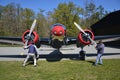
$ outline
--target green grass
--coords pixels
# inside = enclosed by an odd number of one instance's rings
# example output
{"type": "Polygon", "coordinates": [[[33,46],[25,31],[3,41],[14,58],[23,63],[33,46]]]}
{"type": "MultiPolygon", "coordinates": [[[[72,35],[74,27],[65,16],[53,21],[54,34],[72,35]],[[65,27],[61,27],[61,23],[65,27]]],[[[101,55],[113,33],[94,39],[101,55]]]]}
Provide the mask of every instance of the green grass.
{"type": "Polygon", "coordinates": [[[93,60],[88,61],[70,60],[63,60],[55,62],[51,62],[43,61],[40,60],[36,63],[38,63],[38,65],[37,67],[33,67],[33,64],[27,65],[26,67],[22,67],[22,61],[0,61],[0,79],[3,80],[120,80],[120,59],[109,59],[105,60],[102,61],[104,61],[104,65],[93,66],[91,62],[95,61],[93,60]]]}

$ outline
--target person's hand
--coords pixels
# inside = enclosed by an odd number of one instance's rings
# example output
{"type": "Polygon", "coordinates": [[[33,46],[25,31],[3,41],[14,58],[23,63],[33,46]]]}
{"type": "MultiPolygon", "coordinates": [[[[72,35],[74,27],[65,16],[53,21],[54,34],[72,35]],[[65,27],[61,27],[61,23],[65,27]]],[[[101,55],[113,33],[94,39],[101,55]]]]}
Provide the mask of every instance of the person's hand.
{"type": "Polygon", "coordinates": [[[23,46],[24,49],[27,49],[27,46],[23,46]]]}

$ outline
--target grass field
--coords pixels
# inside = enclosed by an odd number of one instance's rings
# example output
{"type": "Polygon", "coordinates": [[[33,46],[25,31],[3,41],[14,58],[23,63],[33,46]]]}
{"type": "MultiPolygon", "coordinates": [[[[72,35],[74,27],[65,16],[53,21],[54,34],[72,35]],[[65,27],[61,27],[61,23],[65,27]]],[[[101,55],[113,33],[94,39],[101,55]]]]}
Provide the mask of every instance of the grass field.
{"type": "Polygon", "coordinates": [[[41,60],[38,61],[38,65],[37,67],[33,67],[33,64],[30,64],[25,67],[22,67],[22,61],[0,61],[0,80],[120,80],[120,59],[109,59],[105,60],[102,61],[104,61],[104,65],[93,66],[92,63],[94,60],[83,61],[75,60],[63,60],[55,62],[49,62],[41,60]]]}

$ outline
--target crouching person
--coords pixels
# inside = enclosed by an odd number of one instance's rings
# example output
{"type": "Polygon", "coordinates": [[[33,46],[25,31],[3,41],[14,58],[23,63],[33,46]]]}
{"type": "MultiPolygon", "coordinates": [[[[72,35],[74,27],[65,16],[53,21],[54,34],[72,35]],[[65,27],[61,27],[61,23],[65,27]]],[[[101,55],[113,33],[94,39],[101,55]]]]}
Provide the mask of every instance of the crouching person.
{"type": "Polygon", "coordinates": [[[27,55],[27,56],[23,63],[23,66],[26,66],[26,64],[29,58],[32,57],[33,57],[34,61],[34,67],[36,67],[36,58],[39,58],[39,55],[36,47],[33,41],[32,40],[31,44],[27,45],[29,46],[24,46],[24,49],[29,49],[27,55]]]}

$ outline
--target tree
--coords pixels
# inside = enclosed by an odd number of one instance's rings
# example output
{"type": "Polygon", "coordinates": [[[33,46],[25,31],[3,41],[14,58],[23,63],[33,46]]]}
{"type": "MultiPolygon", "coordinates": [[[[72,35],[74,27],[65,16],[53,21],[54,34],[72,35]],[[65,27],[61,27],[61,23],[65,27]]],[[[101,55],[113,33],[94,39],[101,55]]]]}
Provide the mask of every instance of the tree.
{"type": "Polygon", "coordinates": [[[11,3],[9,4],[3,8],[3,10],[1,14],[2,28],[3,26],[4,31],[4,35],[9,35],[16,34],[15,26],[17,25],[15,25],[16,21],[16,11],[15,4],[13,3],[11,3]]]}
{"type": "Polygon", "coordinates": [[[47,21],[43,13],[45,11],[41,9],[39,9],[39,11],[37,15],[37,24],[36,28],[39,35],[42,37],[45,36],[43,37],[48,36],[48,33],[49,29],[47,25],[47,21]]]}
{"type": "Polygon", "coordinates": [[[4,35],[5,34],[4,31],[3,22],[2,18],[2,14],[4,7],[0,5],[0,35],[4,35]]]}
{"type": "Polygon", "coordinates": [[[27,29],[30,29],[31,25],[32,24],[34,19],[37,19],[37,23],[36,28],[35,28],[39,35],[43,37],[43,36],[47,37],[49,36],[49,32],[50,26],[54,24],[55,23],[60,23],[66,26],[67,30],[67,35],[70,36],[75,36],[77,35],[79,31],[75,26],[73,23],[76,22],[81,25],[82,28],[90,28],[91,25],[95,23],[108,14],[108,12],[104,10],[105,9],[101,6],[98,6],[98,7],[93,3],[95,2],[90,2],[88,5],[87,3],[84,9],[78,6],[76,6],[73,2],[69,2],[67,3],[62,3],[58,4],[57,8],[56,8],[52,11],[47,12],[47,15],[45,15],[44,10],[40,9],[40,10],[36,15],[35,13],[32,9],[26,8],[22,8],[20,5],[20,4],[11,3],[5,6],[1,6],[0,4],[0,35],[3,36],[21,36],[23,32],[27,29]]]}
{"type": "Polygon", "coordinates": [[[53,20],[55,23],[59,23],[64,24],[67,28],[67,35],[70,36],[76,36],[78,34],[78,30],[77,29],[73,23],[75,22],[79,23],[80,16],[79,18],[79,16],[82,12],[82,8],[78,7],[77,8],[75,4],[72,3],[74,2],[69,2],[68,4],[66,3],[60,3],[56,9],[54,9],[54,12],[52,16],[53,16],[53,20]]]}
{"type": "Polygon", "coordinates": [[[90,27],[93,22],[93,19],[92,21],[90,17],[96,13],[95,11],[96,7],[94,3],[94,2],[87,3],[86,1],[86,5],[84,10],[85,14],[84,12],[85,18],[85,25],[88,29],[90,27]]]}
{"type": "Polygon", "coordinates": [[[90,26],[98,21],[108,14],[107,11],[105,11],[103,7],[101,5],[97,7],[92,0],[91,2],[87,3],[86,1],[86,5],[84,11],[84,22],[83,20],[84,26],[85,26],[90,29],[90,26]]]}
{"type": "Polygon", "coordinates": [[[22,23],[24,27],[25,31],[26,29],[30,29],[31,25],[32,25],[33,21],[35,19],[35,15],[34,17],[35,14],[34,11],[28,8],[26,8],[22,10],[21,15],[22,23]]]}

